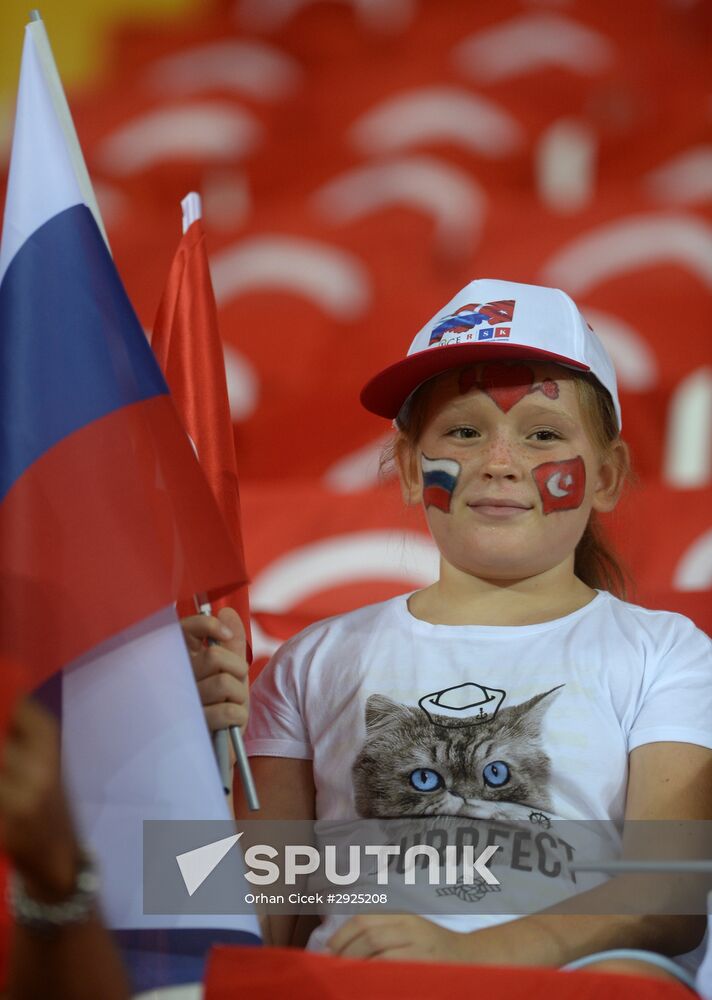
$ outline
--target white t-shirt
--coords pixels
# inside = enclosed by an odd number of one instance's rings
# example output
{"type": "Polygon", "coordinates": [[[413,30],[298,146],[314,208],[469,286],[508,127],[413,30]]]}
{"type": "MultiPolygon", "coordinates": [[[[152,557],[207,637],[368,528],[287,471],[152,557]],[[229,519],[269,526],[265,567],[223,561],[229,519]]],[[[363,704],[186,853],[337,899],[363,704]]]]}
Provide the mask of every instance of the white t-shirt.
{"type": "MultiPolygon", "coordinates": [[[[638,746],[656,741],[682,741],[712,748],[712,642],[687,619],[677,614],[639,608],[601,591],[588,605],[561,619],[527,626],[435,625],[413,617],[404,595],[312,625],[282,646],[253,685],[246,745],[249,754],[313,759],[317,819],[342,821],[364,816],[403,816],[421,812],[424,798],[431,813],[536,822],[553,818],[623,822],[629,753],[638,746]],[[461,774],[457,764],[466,741],[473,745],[461,774]],[[431,747],[432,762],[423,754],[431,747]]],[[[505,914],[432,918],[461,932],[513,919],[505,914]]],[[[330,916],[312,936],[309,948],[322,948],[341,920],[330,916]]]]}

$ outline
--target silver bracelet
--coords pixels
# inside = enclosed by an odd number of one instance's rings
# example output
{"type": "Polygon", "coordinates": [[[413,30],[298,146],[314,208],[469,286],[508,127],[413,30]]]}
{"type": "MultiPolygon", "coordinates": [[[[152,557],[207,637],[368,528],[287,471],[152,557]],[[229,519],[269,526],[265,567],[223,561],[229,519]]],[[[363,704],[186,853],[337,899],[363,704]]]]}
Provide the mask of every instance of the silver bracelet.
{"type": "Polygon", "coordinates": [[[7,897],[9,911],[17,924],[38,930],[50,930],[85,922],[93,913],[99,887],[99,878],[92,857],[86,852],[82,852],[79,866],[71,896],[59,903],[41,902],[28,895],[22,880],[15,872],[11,872],[8,880],[7,897]]]}

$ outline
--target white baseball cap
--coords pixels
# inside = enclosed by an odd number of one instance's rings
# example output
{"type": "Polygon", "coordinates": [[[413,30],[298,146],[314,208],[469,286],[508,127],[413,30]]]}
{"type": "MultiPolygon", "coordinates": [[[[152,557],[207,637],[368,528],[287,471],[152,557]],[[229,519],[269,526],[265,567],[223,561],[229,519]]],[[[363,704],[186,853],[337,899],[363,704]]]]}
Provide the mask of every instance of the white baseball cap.
{"type": "Polygon", "coordinates": [[[611,395],[620,429],[622,422],[614,366],[603,345],[569,296],[558,289],[493,279],[476,279],[466,286],[417,333],[404,359],[391,365],[370,379],[361,392],[361,401],[365,408],[381,416],[396,419],[412,393],[427,380],[453,368],[482,361],[527,359],[547,361],[592,374],[611,395]]]}

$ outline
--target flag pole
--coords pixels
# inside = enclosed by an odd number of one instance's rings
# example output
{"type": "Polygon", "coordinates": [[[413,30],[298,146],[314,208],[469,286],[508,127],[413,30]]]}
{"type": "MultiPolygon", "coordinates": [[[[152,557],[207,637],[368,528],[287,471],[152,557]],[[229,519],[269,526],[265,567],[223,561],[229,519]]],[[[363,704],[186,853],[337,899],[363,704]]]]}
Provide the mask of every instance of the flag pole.
{"type": "MultiPolygon", "coordinates": [[[[228,736],[231,741],[240,775],[242,785],[248,806],[251,811],[258,811],[260,807],[256,788],[241,732],[238,726],[232,726],[227,729],[217,730],[213,737],[213,745],[224,790],[226,795],[230,794],[232,787],[228,736]]],[[[181,202],[182,214],[182,229],[184,235],[193,223],[202,217],[202,208],[200,196],[194,192],[190,192],[181,202]]],[[[199,614],[212,615],[212,607],[206,595],[194,595],[199,614]]],[[[208,639],[208,644],[213,644],[217,641],[208,639]]]]}
{"type": "Polygon", "coordinates": [[[569,867],[571,871],[582,872],[599,872],[607,874],[652,874],[661,873],[684,874],[712,874],[712,860],[649,860],[615,860],[607,862],[571,863],[569,867]]]}

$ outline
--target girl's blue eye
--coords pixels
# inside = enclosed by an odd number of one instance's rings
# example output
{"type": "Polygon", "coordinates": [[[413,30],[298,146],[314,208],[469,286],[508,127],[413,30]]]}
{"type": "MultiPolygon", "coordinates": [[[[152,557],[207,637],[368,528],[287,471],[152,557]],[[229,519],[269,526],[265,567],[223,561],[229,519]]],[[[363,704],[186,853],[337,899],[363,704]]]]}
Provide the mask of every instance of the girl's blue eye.
{"type": "Polygon", "coordinates": [[[492,787],[500,787],[506,784],[510,778],[510,770],[507,764],[503,761],[495,761],[486,765],[483,771],[483,776],[486,784],[492,787]]]}
{"type": "Polygon", "coordinates": [[[423,792],[431,792],[443,787],[444,781],[439,773],[431,769],[421,768],[412,772],[410,776],[410,784],[417,790],[423,792]]]}

